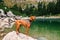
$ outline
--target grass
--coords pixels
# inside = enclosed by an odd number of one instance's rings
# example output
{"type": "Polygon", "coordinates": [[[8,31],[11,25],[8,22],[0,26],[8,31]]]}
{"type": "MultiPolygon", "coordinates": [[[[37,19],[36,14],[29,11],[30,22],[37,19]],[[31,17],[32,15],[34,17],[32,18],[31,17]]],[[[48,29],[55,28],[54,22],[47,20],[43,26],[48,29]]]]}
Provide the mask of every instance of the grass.
{"type": "MultiPolygon", "coordinates": [[[[29,35],[32,37],[37,38],[44,37],[48,39],[49,40],[60,40],[60,22],[51,22],[51,23],[48,21],[36,21],[32,22],[29,32],[29,35]]],[[[7,33],[11,31],[15,30],[15,26],[14,26],[10,29],[5,29],[5,31],[3,32],[7,33]]],[[[23,26],[20,28],[20,32],[25,33],[25,28],[23,26]]],[[[0,37],[0,40],[3,38],[4,37],[0,37]]]]}

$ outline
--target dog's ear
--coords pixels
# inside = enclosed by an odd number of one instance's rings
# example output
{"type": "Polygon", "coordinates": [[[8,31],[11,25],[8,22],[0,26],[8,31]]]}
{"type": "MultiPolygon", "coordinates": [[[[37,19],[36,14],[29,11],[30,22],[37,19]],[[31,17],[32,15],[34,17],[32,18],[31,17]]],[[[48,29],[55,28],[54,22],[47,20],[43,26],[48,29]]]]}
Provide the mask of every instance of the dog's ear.
{"type": "Polygon", "coordinates": [[[37,18],[34,16],[30,16],[30,20],[33,21],[37,18]]]}

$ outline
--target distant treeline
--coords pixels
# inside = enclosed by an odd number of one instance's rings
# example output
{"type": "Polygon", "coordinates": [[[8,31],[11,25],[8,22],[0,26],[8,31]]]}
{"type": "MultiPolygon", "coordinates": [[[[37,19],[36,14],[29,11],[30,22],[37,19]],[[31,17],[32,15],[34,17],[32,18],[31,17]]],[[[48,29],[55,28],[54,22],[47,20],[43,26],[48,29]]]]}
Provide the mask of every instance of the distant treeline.
{"type": "Polygon", "coordinates": [[[30,4],[31,5],[26,5],[26,8],[24,9],[21,8],[23,7],[17,7],[17,5],[15,5],[12,7],[5,10],[11,9],[9,10],[11,10],[16,14],[21,15],[32,16],[30,15],[41,16],[49,16],[53,15],[60,14],[60,0],[57,0],[57,3],[53,2],[49,2],[47,5],[43,2],[38,2],[37,6],[38,5],[36,8],[34,5],[30,4]],[[29,6],[30,6],[30,7],[29,8],[29,6]]]}
{"type": "Polygon", "coordinates": [[[0,0],[1,3],[3,1],[1,0],[0,0]]]}

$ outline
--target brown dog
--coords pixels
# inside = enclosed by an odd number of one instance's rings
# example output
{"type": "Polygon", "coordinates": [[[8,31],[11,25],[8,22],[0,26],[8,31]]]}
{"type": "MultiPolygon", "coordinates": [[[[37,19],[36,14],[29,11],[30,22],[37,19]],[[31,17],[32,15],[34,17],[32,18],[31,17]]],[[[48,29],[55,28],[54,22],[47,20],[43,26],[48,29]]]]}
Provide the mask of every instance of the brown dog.
{"type": "Polygon", "coordinates": [[[18,34],[19,33],[19,29],[21,25],[25,27],[26,29],[26,33],[27,35],[30,28],[31,22],[34,21],[35,17],[36,16],[31,16],[29,20],[22,20],[24,19],[17,20],[15,21],[16,29],[16,33],[18,34]]]}

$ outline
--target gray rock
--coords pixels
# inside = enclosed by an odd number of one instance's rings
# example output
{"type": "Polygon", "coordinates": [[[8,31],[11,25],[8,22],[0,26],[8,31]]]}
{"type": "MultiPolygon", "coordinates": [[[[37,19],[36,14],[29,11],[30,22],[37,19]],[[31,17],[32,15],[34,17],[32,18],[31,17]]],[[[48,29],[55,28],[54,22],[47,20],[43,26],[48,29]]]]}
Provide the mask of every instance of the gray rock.
{"type": "Polygon", "coordinates": [[[48,39],[44,37],[41,37],[36,40],[48,40],[48,39]]]}

